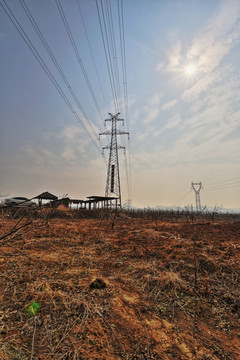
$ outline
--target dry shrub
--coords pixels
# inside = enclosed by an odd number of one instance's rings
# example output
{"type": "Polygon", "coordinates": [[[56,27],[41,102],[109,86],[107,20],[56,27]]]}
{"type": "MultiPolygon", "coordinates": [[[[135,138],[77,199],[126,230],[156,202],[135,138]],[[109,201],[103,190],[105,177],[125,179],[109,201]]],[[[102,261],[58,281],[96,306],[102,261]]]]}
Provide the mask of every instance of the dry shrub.
{"type": "Polygon", "coordinates": [[[176,273],[172,271],[166,271],[162,273],[161,274],[161,280],[162,286],[166,289],[174,288],[174,290],[186,290],[187,288],[187,284],[185,280],[181,279],[181,277],[176,273]]]}
{"type": "Polygon", "coordinates": [[[114,268],[114,264],[112,260],[110,259],[106,259],[108,260],[103,261],[102,266],[102,273],[107,275],[111,274],[114,268]]]}
{"type": "Polygon", "coordinates": [[[149,277],[149,275],[145,281],[145,291],[149,292],[157,296],[159,292],[173,291],[186,292],[188,291],[188,285],[186,281],[181,278],[178,274],[172,271],[163,271],[159,276],[155,277],[149,277]]]}
{"type": "Polygon", "coordinates": [[[199,272],[206,273],[204,272],[213,273],[219,268],[219,263],[217,259],[214,259],[214,257],[212,257],[201,254],[198,258],[198,268],[199,272]]]}
{"type": "Polygon", "coordinates": [[[28,356],[24,355],[22,351],[12,345],[5,342],[4,344],[0,343],[0,360],[28,360],[29,358],[28,356]]]}
{"type": "Polygon", "coordinates": [[[60,211],[65,212],[69,212],[70,210],[68,207],[63,204],[61,204],[57,206],[57,209],[60,211]]]}

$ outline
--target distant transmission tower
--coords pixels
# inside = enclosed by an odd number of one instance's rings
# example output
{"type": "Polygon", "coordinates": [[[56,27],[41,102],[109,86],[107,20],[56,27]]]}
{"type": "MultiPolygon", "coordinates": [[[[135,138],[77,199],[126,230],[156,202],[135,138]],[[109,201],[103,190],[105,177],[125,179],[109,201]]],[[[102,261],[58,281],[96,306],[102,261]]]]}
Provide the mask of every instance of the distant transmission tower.
{"type": "Polygon", "coordinates": [[[192,182],[191,184],[193,189],[195,193],[196,199],[196,211],[201,211],[200,193],[200,191],[202,188],[202,184],[201,182],[197,183],[192,182]],[[199,188],[195,188],[195,186],[197,187],[199,188]]]}
{"type": "Polygon", "coordinates": [[[107,130],[99,135],[111,135],[111,139],[110,144],[102,149],[110,149],[109,156],[108,168],[106,186],[105,197],[117,197],[117,206],[121,207],[121,196],[120,177],[119,166],[118,153],[118,149],[124,149],[125,152],[125,147],[118,145],[117,140],[117,135],[125,135],[130,133],[122,131],[117,128],[117,123],[124,120],[117,117],[121,114],[119,113],[113,115],[109,112],[110,118],[106,119],[104,122],[111,121],[111,129],[107,130]]]}

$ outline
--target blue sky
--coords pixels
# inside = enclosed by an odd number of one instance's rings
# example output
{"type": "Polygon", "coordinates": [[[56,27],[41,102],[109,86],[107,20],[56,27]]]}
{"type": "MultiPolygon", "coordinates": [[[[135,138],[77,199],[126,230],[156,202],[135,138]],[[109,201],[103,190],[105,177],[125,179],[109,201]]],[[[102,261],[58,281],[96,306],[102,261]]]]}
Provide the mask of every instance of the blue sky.
{"type": "MultiPolygon", "coordinates": [[[[240,19],[240,2],[231,0],[226,1],[188,0],[123,0],[129,122],[125,123],[125,130],[130,130],[130,147],[127,140],[122,142],[126,147],[131,166],[131,203],[136,206],[175,205],[184,206],[195,202],[194,192],[190,190],[191,182],[202,182],[201,203],[210,206],[217,205],[230,208],[239,207],[240,191],[240,67],[239,63],[240,19]],[[194,66],[194,73],[188,74],[186,70],[189,65],[194,66]]],[[[1,72],[0,149],[0,193],[31,197],[43,191],[49,191],[59,196],[66,194],[73,198],[83,199],[91,195],[104,195],[107,171],[106,162],[109,153],[105,151],[105,160],[86,134],[53,85],[13,25],[1,6],[0,11],[1,72]]],[[[64,27],[56,2],[47,0],[24,0],[68,81],[78,98],[91,124],[85,122],[88,129],[97,133],[104,131],[103,122],[110,112],[114,114],[115,110],[95,0],[64,0],[60,1],[97,101],[100,113],[94,102],[64,27]]],[[[17,19],[81,119],[85,120],[21,6],[20,0],[8,0],[7,4],[17,19]]],[[[122,75],[117,13],[119,1],[111,0],[116,46],[120,80],[122,75]]],[[[123,203],[129,198],[123,151],[119,151],[123,203]]],[[[121,117],[126,118],[125,107],[120,105],[121,117]]],[[[101,138],[102,145],[106,147],[107,139],[101,138]]],[[[121,96],[123,96],[123,87],[121,83],[121,96]]],[[[0,1],[6,10],[4,0],[0,1]]]]}

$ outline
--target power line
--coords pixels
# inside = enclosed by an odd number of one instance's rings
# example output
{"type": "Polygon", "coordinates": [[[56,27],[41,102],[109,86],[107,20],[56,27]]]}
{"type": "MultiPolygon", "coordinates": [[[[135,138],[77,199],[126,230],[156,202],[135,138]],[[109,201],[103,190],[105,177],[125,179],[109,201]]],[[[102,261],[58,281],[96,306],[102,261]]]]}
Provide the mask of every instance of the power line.
{"type": "MultiPolygon", "coordinates": [[[[125,111],[125,115],[127,123],[127,131],[129,134],[129,121],[128,104],[127,81],[126,61],[125,44],[124,26],[123,15],[123,9],[122,0],[121,3],[121,7],[119,4],[119,0],[118,1],[118,5],[117,9],[119,30],[119,40],[120,44],[121,62],[122,73],[123,91],[123,99],[125,111]]],[[[130,201],[132,197],[131,180],[131,169],[130,146],[130,138],[128,135],[128,150],[130,150],[126,153],[125,151],[125,167],[127,184],[128,190],[129,199],[130,201]]],[[[125,138],[123,138],[123,142],[125,147],[126,147],[126,143],[125,138]]],[[[126,123],[123,123],[123,129],[126,123]]],[[[121,92],[120,94],[120,98],[122,99],[121,92]]],[[[119,76],[118,78],[118,82],[120,83],[119,78],[119,76]]],[[[117,75],[118,76],[118,72],[117,75]]]]}
{"type": "Polygon", "coordinates": [[[20,3],[25,13],[29,19],[34,28],[38,35],[42,43],[47,51],[58,71],[65,84],[75,101],[88,123],[97,140],[100,143],[98,136],[93,127],[89,119],[80,102],[72,88],[66,77],[49,46],[41,31],[38,26],[31,13],[24,0],[19,0],[20,3]]]}
{"type": "Polygon", "coordinates": [[[226,185],[231,183],[240,182],[240,177],[236,177],[238,178],[228,179],[230,180],[224,180],[213,183],[208,184],[207,187],[213,187],[222,185],[226,185]]]}
{"type": "MultiPolygon", "coordinates": [[[[110,1],[108,0],[105,1],[105,9],[104,9],[102,0],[100,2],[101,6],[103,23],[105,32],[103,35],[103,42],[104,40],[104,34],[106,39],[108,54],[106,51],[106,58],[110,65],[110,76],[112,80],[114,88],[113,95],[118,106],[122,104],[121,88],[120,83],[119,73],[118,66],[118,58],[116,48],[116,42],[114,30],[113,14],[110,1]],[[106,15],[104,13],[105,10],[106,15]]],[[[126,68],[125,45],[124,40],[123,17],[123,13],[122,2],[121,5],[121,15],[120,12],[120,7],[118,2],[117,12],[118,16],[119,32],[120,42],[122,70],[123,81],[124,95],[125,113],[128,118],[128,104],[126,88],[127,81],[126,78],[126,68]]],[[[128,138],[128,147],[129,151],[125,156],[125,164],[126,178],[128,190],[129,200],[131,197],[131,163],[129,154],[130,150],[130,142],[128,138]]],[[[126,146],[125,139],[123,139],[123,144],[125,148],[126,146]]],[[[101,25],[101,19],[99,15],[99,20],[101,25]]],[[[122,124],[122,125],[124,129],[124,124],[122,124]]]]}
{"type": "Polygon", "coordinates": [[[128,169],[129,171],[128,161],[126,153],[126,150],[124,154],[125,164],[126,179],[127,183],[128,195],[128,199],[131,203],[132,196],[131,189],[131,182],[130,175],[128,169]]]}
{"type": "Polygon", "coordinates": [[[191,190],[189,191],[176,202],[176,205],[180,204],[181,201],[188,196],[191,192],[191,190]]]}
{"type": "Polygon", "coordinates": [[[123,85],[124,93],[125,113],[127,128],[128,133],[129,131],[129,120],[128,101],[128,96],[127,79],[126,60],[125,40],[124,26],[123,11],[123,7],[122,0],[118,1],[118,9],[119,29],[120,38],[121,52],[122,65],[123,85]],[[121,6],[119,6],[119,1],[121,4],[121,6]]]}
{"type": "Polygon", "coordinates": [[[84,76],[86,82],[95,105],[97,110],[102,124],[103,117],[95,95],[91,84],[84,66],[77,47],[70,28],[66,18],[65,14],[61,5],[60,0],[55,0],[57,6],[62,20],[65,28],[67,32],[68,36],[73,48],[75,54],[84,76]]]}
{"type": "Polygon", "coordinates": [[[114,68],[113,66],[114,71],[116,86],[116,90],[118,101],[120,100],[119,106],[120,108],[121,113],[122,112],[121,105],[121,91],[119,74],[118,67],[118,59],[116,50],[116,46],[114,30],[112,13],[111,4],[109,0],[106,0],[107,17],[108,21],[109,31],[110,37],[111,43],[110,41],[112,51],[112,55],[114,64],[114,68]]]}
{"type": "Polygon", "coordinates": [[[239,185],[240,183],[240,181],[235,182],[229,183],[219,185],[211,186],[212,187],[207,187],[208,190],[215,189],[215,188],[219,188],[228,186],[239,185]]]}
{"type": "MultiPolygon", "coordinates": [[[[123,87],[124,96],[125,114],[126,119],[127,131],[129,134],[129,120],[128,99],[128,95],[127,78],[126,57],[125,42],[124,21],[123,5],[122,0],[118,1],[118,15],[119,25],[120,43],[121,55],[122,65],[123,87]]],[[[129,148],[128,157],[128,167],[127,172],[128,170],[129,186],[129,197],[131,200],[132,196],[131,174],[132,173],[131,164],[131,155],[130,142],[130,138],[128,138],[128,150],[129,148]]]]}
{"type": "Polygon", "coordinates": [[[100,12],[98,4],[98,1],[96,0],[97,13],[98,15],[99,22],[101,33],[104,49],[105,57],[107,65],[107,67],[110,83],[115,109],[116,112],[119,112],[119,108],[117,99],[116,90],[113,74],[111,58],[110,56],[109,43],[106,28],[106,23],[103,8],[102,1],[100,0],[101,4],[102,15],[103,21],[103,25],[102,22],[100,12]],[[105,30],[106,41],[105,42],[104,31],[105,30]]]}
{"type": "MultiPolygon", "coordinates": [[[[107,28],[107,17],[105,14],[103,5],[102,0],[100,0],[101,5],[103,22],[105,32],[106,44],[107,42],[108,57],[110,65],[110,69],[112,80],[114,92],[114,96],[115,102],[117,106],[116,108],[118,113],[119,111],[119,104],[118,100],[116,84],[116,80],[114,74],[112,59],[110,48],[110,41],[107,28]]],[[[111,33],[110,34],[111,36],[111,33]]]]}
{"type": "Polygon", "coordinates": [[[79,2],[79,0],[77,0],[78,9],[80,14],[81,19],[85,33],[88,45],[92,59],[94,66],[98,81],[99,85],[105,105],[106,105],[106,100],[102,86],[100,79],[99,73],[97,68],[96,63],[92,49],[89,38],[87,30],[84,19],[79,2]]]}
{"type": "Polygon", "coordinates": [[[73,114],[78,122],[83,128],[86,133],[92,142],[96,147],[100,153],[101,155],[101,150],[89,131],[80,117],[74,109],[72,105],[55,79],[42,58],[31,41],[14,15],[8,5],[7,5],[5,0],[3,0],[4,3],[6,7],[6,9],[2,3],[0,3],[4,11],[13,24],[16,29],[27,45],[32,53],[43,69],[59,93],[62,98],[73,114]]]}
{"type": "Polygon", "coordinates": [[[215,168],[214,173],[212,173],[208,174],[204,179],[204,183],[207,184],[210,182],[210,183],[214,182],[218,182],[218,180],[222,178],[224,176],[226,176],[226,169],[222,169],[222,168],[220,169],[216,169],[215,168]]]}
{"type": "MultiPolygon", "coordinates": [[[[117,112],[120,106],[122,106],[122,101],[120,81],[118,65],[118,58],[114,28],[113,14],[111,6],[110,0],[105,0],[105,8],[103,5],[103,1],[99,0],[100,5],[101,9],[101,16],[99,10],[98,1],[96,0],[96,3],[98,14],[101,31],[105,52],[105,56],[108,68],[110,82],[112,90],[113,98],[117,112]]],[[[127,117],[128,127],[129,129],[128,106],[127,86],[126,67],[125,42],[123,16],[123,7],[121,1],[121,7],[118,1],[117,11],[119,30],[120,47],[121,55],[122,74],[124,94],[123,98],[125,107],[125,113],[127,117]]],[[[128,138],[128,148],[129,150],[127,154],[125,154],[125,159],[124,166],[125,164],[126,177],[128,192],[129,200],[131,197],[131,172],[130,149],[130,142],[128,138]]],[[[125,138],[123,140],[123,144],[126,149],[125,138]]],[[[123,128],[124,130],[124,124],[122,124],[123,128]]]]}
{"type": "Polygon", "coordinates": [[[227,184],[223,185],[210,188],[207,188],[206,191],[222,190],[228,189],[235,188],[240,186],[240,182],[235,182],[237,183],[227,184]]]}

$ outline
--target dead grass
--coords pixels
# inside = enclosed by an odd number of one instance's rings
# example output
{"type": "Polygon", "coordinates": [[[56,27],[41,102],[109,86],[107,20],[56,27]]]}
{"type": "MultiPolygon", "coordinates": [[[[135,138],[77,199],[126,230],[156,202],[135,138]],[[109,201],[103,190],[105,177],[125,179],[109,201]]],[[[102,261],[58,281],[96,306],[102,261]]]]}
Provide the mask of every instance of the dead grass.
{"type": "MultiPolygon", "coordinates": [[[[1,306],[0,319],[0,359],[8,360],[19,359],[23,360],[112,359],[215,359],[236,360],[240,358],[240,305],[239,224],[221,223],[214,225],[209,223],[200,226],[184,223],[155,223],[150,220],[117,218],[112,230],[112,219],[76,219],[69,211],[63,214],[59,211],[60,217],[55,216],[47,222],[36,217],[31,225],[21,230],[6,240],[0,249],[1,253],[0,262],[2,291],[0,297],[1,306]],[[198,284],[194,289],[193,226],[197,235],[196,247],[198,284]],[[26,311],[33,300],[41,306],[34,317],[26,311]],[[194,322],[197,318],[197,328],[194,322]]],[[[9,232],[16,224],[17,219],[5,216],[0,219],[0,228],[3,235],[9,232]]]]}

